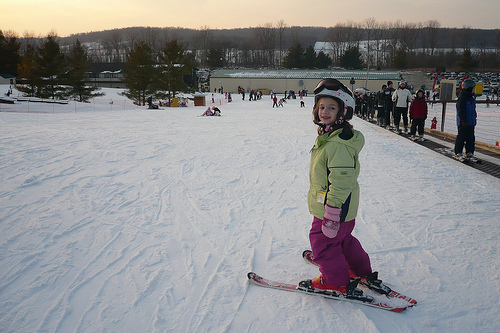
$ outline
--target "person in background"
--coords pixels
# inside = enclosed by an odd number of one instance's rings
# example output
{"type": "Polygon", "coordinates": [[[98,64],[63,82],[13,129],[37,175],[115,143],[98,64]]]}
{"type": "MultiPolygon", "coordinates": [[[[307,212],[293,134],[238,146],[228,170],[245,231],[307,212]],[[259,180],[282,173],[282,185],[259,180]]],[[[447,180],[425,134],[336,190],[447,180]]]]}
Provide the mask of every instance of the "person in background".
{"type": "Polygon", "coordinates": [[[411,137],[410,138],[415,141],[416,140],[424,141],[424,132],[425,118],[427,120],[428,108],[424,91],[421,89],[417,91],[416,98],[411,102],[409,114],[412,121],[410,132],[411,137]],[[416,136],[417,128],[418,130],[418,136],[416,136]]]}
{"type": "Polygon", "coordinates": [[[387,87],[385,84],[384,84],[379,92],[377,92],[377,124],[380,126],[385,127],[386,122],[385,115],[385,91],[387,87]]]}
{"type": "Polygon", "coordinates": [[[274,95],[272,99],[273,101],[273,109],[275,106],[278,107],[277,100],[278,102],[278,99],[276,95],[274,95]]]}
{"type": "Polygon", "coordinates": [[[401,133],[400,128],[399,130],[400,125],[401,117],[403,118],[404,132],[406,135],[408,132],[408,107],[410,102],[411,104],[413,97],[409,90],[405,87],[407,86],[406,82],[402,80],[399,84],[398,89],[394,92],[392,96],[392,100],[395,104],[394,113],[394,124],[396,133],[401,133]]]}
{"type": "Polygon", "coordinates": [[[475,127],[477,122],[476,101],[476,96],[474,92],[475,82],[471,79],[467,79],[462,82],[462,88],[456,104],[458,133],[456,138],[454,150],[456,159],[462,161],[469,160],[474,162],[478,160],[474,157],[475,145],[475,127]],[[465,145],[466,154],[463,156],[463,149],[465,145]]]}
{"type": "Polygon", "coordinates": [[[431,129],[432,129],[436,130],[437,128],[437,119],[438,118],[434,117],[431,122],[431,129]]]}
{"type": "Polygon", "coordinates": [[[392,94],[393,94],[395,90],[393,87],[393,83],[392,81],[388,81],[387,83],[387,87],[384,92],[385,98],[385,125],[386,127],[390,126],[391,114],[392,113],[393,113],[394,104],[392,100],[392,94]]]}

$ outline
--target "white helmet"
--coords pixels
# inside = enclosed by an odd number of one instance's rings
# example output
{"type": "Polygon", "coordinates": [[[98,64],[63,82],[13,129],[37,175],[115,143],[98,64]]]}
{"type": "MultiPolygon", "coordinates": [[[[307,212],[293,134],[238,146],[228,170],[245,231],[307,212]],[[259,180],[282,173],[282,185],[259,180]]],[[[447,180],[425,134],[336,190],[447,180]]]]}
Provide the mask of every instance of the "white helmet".
{"type": "Polygon", "coordinates": [[[314,105],[315,107],[320,98],[326,96],[331,97],[341,102],[344,107],[344,111],[343,115],[339,116],[338,121],[348,120],[352,119],[355,106],[355,103],[352,92],[344,85],[339,81],[335,79],[331,78],[327,78],[320,81],[314,90],[315,97],[315,101],[314,105]]]}

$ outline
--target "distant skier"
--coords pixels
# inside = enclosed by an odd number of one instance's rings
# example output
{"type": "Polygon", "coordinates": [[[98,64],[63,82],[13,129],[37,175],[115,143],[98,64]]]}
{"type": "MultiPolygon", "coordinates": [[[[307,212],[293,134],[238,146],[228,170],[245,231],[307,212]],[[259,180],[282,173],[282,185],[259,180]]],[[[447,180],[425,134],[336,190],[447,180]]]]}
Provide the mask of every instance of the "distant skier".
{"type": "Polygon", "coordinates": [[[278,99],[276,95],[274,95],[273,98],[273,109],[275,106],[278,107],[277,100],[278,102],[278,99]]]}

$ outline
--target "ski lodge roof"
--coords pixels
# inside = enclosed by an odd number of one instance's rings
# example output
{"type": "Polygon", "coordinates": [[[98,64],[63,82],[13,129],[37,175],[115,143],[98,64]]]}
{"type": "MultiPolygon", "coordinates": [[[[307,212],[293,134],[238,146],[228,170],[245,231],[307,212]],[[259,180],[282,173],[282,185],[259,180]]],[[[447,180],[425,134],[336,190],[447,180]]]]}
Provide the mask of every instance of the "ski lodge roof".
{"type": "Polygon", "coordinates": [[[381,86],[390,80],[396,82],[402,79],[400,71],[379,71],[353,70],[328,69],[316,70],[288,69],[221,69],[213,72],[210,76],[210,89],[223,87],[225,91],[233,92],[238,91],[238,87],[241,87],[248,91],[251,89],[257,89],[266,92],[270,91],[281,92],[293,90],[298,91],[303,89],[310,90],[314,88],[321,79],[328,78],[333,78],[337,79],[352,89],[363,87],[372,91],[376,91],[380,90],[381,86]],[[351,84],[351,78],[354,78],[355,83],[351,84]]]}
{"type": "Polygon", "coordinates": [[[368,77],[366,70],[311,70],[289,69],[290,70],[278,69],[223,69],[213,72],[210,78],[222,78],[245,79],[315,79],[320,80],[324,78],[335,78],[341,80],[349,80],[353,78],[356,80],[393,80],[397,81],[401,79],[401,75],[399,71],[372,71],[368,72],[368,77]]]}

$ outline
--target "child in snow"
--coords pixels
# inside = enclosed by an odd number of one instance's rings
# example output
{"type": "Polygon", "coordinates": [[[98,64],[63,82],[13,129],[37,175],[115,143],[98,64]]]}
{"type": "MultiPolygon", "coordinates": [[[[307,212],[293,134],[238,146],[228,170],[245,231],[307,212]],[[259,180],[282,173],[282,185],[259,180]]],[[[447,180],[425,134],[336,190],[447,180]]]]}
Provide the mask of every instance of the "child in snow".
{"type": "Polygon", "coordinates": [[[431,122],[431,129],[432,129],[436,130],[437,128],[437,119],[438,118],[434,117],[431,122]]]}
{"type": "Polygon", "coordinates": [[[208,107],[206,111],[201,115],[203,116],[221,116],[221,112],[220,109],[214,106],[212,108],[208,107]]]}
{"type": "Polygon", "coordinates": [[[275,106],[278,107],[277,101],[278,101],[277,97],[275,94],[272,99],[273,101],[273,107],[272,105],[273,109],[275,106]]]}
{"type": "Polygon", "coordinates": [[[221,116],[221,112],[220,109],[214,106],[212,107],[213,115],[214,116],[221,116]]]}
{"type": "Polygon", "coordinates": [[[369,257],[357,239],[351,235],[354,227],[359,201],[359,186],[357,180],[360,168],[358,155],[364,144],[364,137],[361,132],[354,130],[352,126],[348,121],[352,119],[355,102],[351,91],[336,79],[325,79],[319,82],[314,92],[315,96],[315,102],[313,110],[313,122],[318,125],[318,136],[311,152],[310,175],[310,188],[308,194],[308,204],[310,213],[314,216],[309,236],[313,254],[314,262],[319,264],[321,275],[309,281],[312,288],[348,293],[355,288],[356,281],[350,283],[350,274],[359,277],[377,276],[372,271],[369,257]]]}
{"type": "Polygon", "coordinates": [[[213,113],[211,109],[210,108],[209,106],[206,111],[201,115],[204,116],[213,116],[213,113]]]}
{"type": "Polygon", "coordinates": [[[417,91],[416,98],[411,102],[409,114],[412,121],[410,133],[412,141],[419,139],[415,135],[418,128],[418,133],[422,142],[423,140],[425,119],[427,118],[428,110],[427,104],[424,91],[421,89],[417,91]]]}

